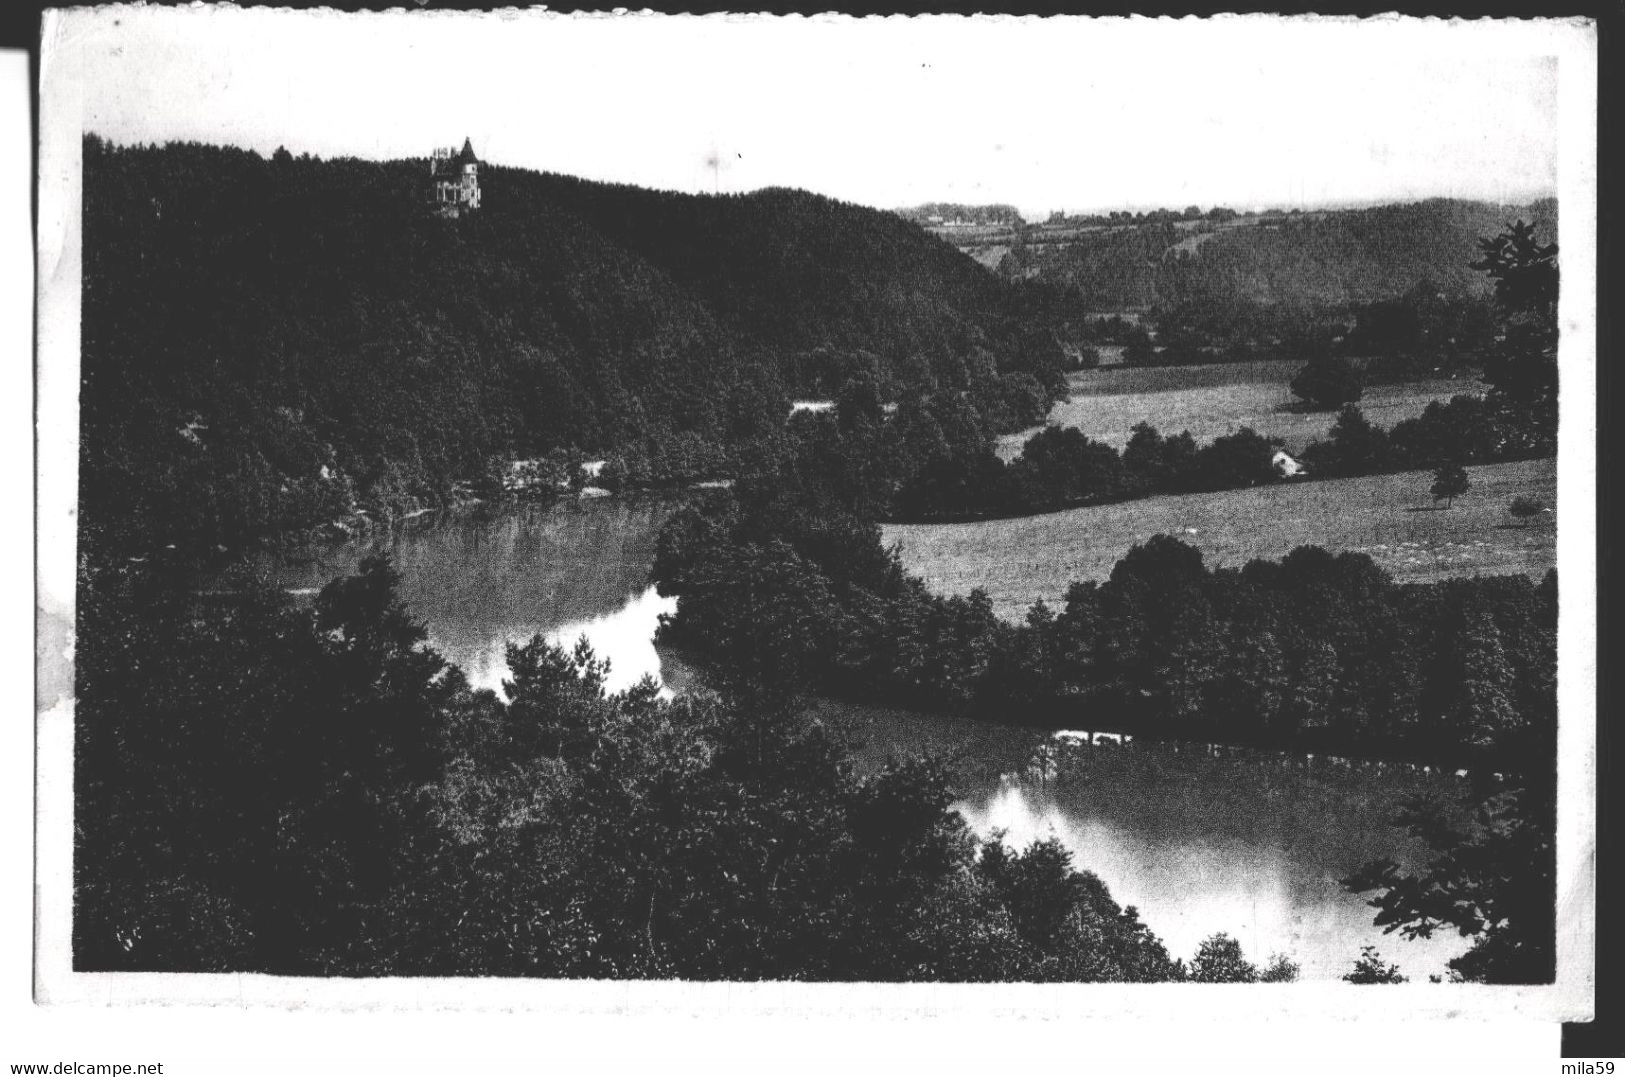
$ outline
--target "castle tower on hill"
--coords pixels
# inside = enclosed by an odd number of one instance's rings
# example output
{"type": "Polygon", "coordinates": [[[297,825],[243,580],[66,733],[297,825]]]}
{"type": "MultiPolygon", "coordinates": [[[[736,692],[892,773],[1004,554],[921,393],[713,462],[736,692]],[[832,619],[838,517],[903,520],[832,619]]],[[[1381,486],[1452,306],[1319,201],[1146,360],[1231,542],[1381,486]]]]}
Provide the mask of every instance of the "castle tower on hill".
{"type": "Polygon", "coordinates": [[[460,152],[448,147],[434,149],[429,160],[430,186],[430,201],[433,209],[440,216],[454,218],[480,208],[480,192],[478,178],[479,161],[474,152],[470,141],[467,137],[460,152]]]}

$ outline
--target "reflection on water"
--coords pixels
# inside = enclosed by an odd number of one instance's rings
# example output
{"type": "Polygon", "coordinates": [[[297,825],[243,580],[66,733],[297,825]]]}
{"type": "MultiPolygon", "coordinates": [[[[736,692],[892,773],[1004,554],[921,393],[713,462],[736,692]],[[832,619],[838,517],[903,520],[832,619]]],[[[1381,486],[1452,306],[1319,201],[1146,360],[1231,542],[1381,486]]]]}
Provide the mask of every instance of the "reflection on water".
{"type": "MultiPolygon", "coordinates": [[[[653,637],[661,615],[676,612],[676,598],[660,596],[652,584],[613,612],[586,620],[569,622],[546,633],[552,642],[568,647],[584,636],[599,657],[607,657],[611,664],[605,687],[611,693],[625,691],[647,675],[661,681],[661,659],[655,648],[653,637]]],[[[473,671],[468,671],[471,681],[478,687],[497,687],[507,670],[504,662],[494,671],[495,683],[484,673],[476,680],[473,671]]]]}
{"type": "Polygon", "coordinates": [[[1221,930],[1239,939],[1249,959],[1261,965],[1271,954],[1284,953],[1302,965],[1302,979],[1339,979],[1353,964],[1363,944],[1372,943],[1415,980],[1446,972],[1445,963],[1466,948],[1452,935],[1410,942],[1380,933],[1361,898],[1344,893],[1335,880],[1358,866],[1362,859],[1344,855],[1336,835],[1321,850],[1293,851],[1234,838],[1204,837],[1200,829],[1174,842],[1134,831],[1108,815],[1067,810],[1027,783],[1010,780],[997,789],[955,805],[979,836],[1003,831],[1006,844],[1019,849],[1036,840],[1055,837],[1073,852],[1076,864],[1099,875],[1121,905],[1133,905],[1173,955],[1191,959],[1203,939],[1221,930]]]}
{"type": "MultiPolygon", "coordinates": [[[[1078,865],[1099,874],[1119,903],[1133,906],[1174,955],[1190,959],[1202,939],[1221,930],[1236,936],[1255,963],[1281,951],[1300,963],[1304,979],[1337,979],[1353,965],[1362,944],[1374,943],[1416,981],[1445,970],[1445,962],[1466,948],[1454,934],[1414,943],[1380,933],[1361,898],[1344,893],[1335,880],[1378,856],[1413,862],[1420,852],[1390,821],[1403,797],[1442,780],[1399,769],[1353,773],[1304,769],[1288,760],[1210,755],[1149,744],[1059,750],[1058,764],[1040,778],[1027,766],[1036,749],[1051,742],[1048,733],[957,718],[823,702],[817,711],[854,729],[859,770],[871,772],[890,758],[929,753],[958,759],[958,811],[984,837],[1001,830],[1012,847],[1053,835],[1073,851],[1078,865]]],[[[315,559],[293,564],[266,558],[257,566],[279,587],[309,595],[374,551],[389,551],[402,577],[402,597],[427,627],[434,645],[478,686],[498,689],[506,673],[505,644],[540,634],[567,646],[583,635],[611,663],[610,690],[627,688],[646,673],[661,678],[663,662],[651,641],[660,615],[675,608],[647,583],[656,532],[673,507],[601,500],[588,505],[526,506],[496,518],[446,520],[322,551],[315,559]]],[[[666,656],[667,679],[679,690],[690,679],[674,656],[666,656]]]]}
{"type": "Polygon", "coordinates": [[[1260,965],[1277,952],[1301,964],[1303,980],[1337,980],[1351,968],[1364,944],[1373,944],[1415,981],[1446,972],[1446,962],[1467,948],[1453,932],[1409,942],[1376,928],[1363,898],[1344,892],[1337,881],[1372,859],[1391,857],[1406,867],[1417,866],[1425,851],[1391,822],[1401,800],[1426,788],[1454,790],[1453,780],[1399,768],[1305,768],[1294,758],[1240,753],[1223,755],[1140,742],[1124,746],[1056,746],[1057,762],[1043,777],[1025,764],[1048,738],[1039,731],[845,704],[823,708],[845,720],[863,740],[859,766],[872,770],[889,758],[924,752],[959,756],[956,809],[982,838],[1002,831],[1005,844],[1017,849],[1044,838],[1056,838],[1073,852],[1076,865],[1100,876],[1120,905],[1133,905],[1174,956],[1190,959],[1203,939],[1222,930],[1240,941],[1249,959],[1260,965]]]}
{"type": "Polygon", "coordinates": [[[312,595],[336,576],[354,572],[365,555],[387,551],[401,575],[401,596],[415,617],[426,624],[432,645],[467,674],[473,686],[498,690],[507,672],[505,651],[509,641],[524,643],[537,633],[568,647],[584,634],[599,656],[610,660],[609,689],[626,689],[647,673],[659,680],[660,662],[651,640],[660,614],[675,609],[675,600],[658,596],[648,580],[658,529],[674,508],[669,503],[602,501],[522,506],[494,517],[455,517],[393,530],[370,539],[328,548],[300,564],[266,555],[256,565],[274,585],[295,594],[312,595]]]}

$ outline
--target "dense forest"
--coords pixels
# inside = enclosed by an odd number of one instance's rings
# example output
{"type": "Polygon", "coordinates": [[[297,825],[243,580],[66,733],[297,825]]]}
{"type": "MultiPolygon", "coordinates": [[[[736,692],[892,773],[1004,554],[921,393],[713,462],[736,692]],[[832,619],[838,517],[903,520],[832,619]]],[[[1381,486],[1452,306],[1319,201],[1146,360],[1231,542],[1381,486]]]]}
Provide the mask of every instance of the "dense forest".
{"type": "Polygon", "coordinates": [[[87,536],[124,548],[227,542],[366,510],[382,516],[497,488],[508,462],[553,454],[616,459],[629,482],[712,478],[768,459],[793,396],[828,396],[858,372],[886,399],[923,391],[955,392],[997,427],[1019,426],[1061,391],[1069,301],[1059,289],[1004,283],[899,217],[788,189],[715,197],[669,194],[492,166],[482,170],[483,210],[459,220],[437,219],[423,205],[423,163],[298,158],[191,144],[119,148],[93,136],[85,139],[82,376],[82,514],[87,536]]]}

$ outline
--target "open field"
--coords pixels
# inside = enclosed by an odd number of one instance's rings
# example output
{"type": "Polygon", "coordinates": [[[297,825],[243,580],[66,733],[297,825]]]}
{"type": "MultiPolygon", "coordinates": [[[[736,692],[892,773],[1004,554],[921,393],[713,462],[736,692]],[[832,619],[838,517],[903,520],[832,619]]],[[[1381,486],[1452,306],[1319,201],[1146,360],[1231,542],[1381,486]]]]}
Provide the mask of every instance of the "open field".
{"type": "Polygon", "coordinates": [[[1008,244],[997,244],[992,246],[972,248],[967,248],[966,252],[977,261],[990,270],[997,271],[1004,257],[1009,253],[1011,248],[1008,244]]]}
{"type": "Polygon", "coordinates": [[[1435,510],[1428,491],[1432,474],[1424,471],[1148,499],[1021,518],[949,524],[885,525],[884,542],[899,545],[905,567],[938,593],[963,594],[978,586],[987,590],[1000,617],[1019,620],[1036,598],[1057,604],[1073,580],[1103,580],[1131,546],[1164,532],[1201,549],[1208,565],[1236,566],[1254,558],[1276,559],[1305,543],[1366,553],[1399,581],[1427,581],[1457,575],[1521,573],[1540,575],[1555,564],[1555,515],[1544,515],[1525,527],[1513,523],[1506,509],[1513,496],[1531,496],[1555,507],[1556,465],[1554,459],[1469,467],[1472,489],[1449,510],[1435,510]]]}
{"type": "MultiPolygon", "coordinates": [[[[1301,412],[1288,383],[1303,365],[1294,359],[1190,366],[1097,369],[1069,374],[1070,398],[1052,407],[1047,424],[1077,427],[1090,437],[1121,449],[1135,424],[1145,420],[1166,435],[1188,430],[1201,443],[1249,425],[1263,435],[1284,437],[1289,451],[1301,451],[1310,441],[1326,437],[1335,419],[1335,412],[1301,412]]],[[[1421,414],[1429,402],[1483,390],[1479,382],[1469,377],[1442,377],[1414,382],[1368,386],[1359,405],[1370,422],[1385,428],[1421,414]]],[[[998,453],[1007,462],[1018,456],[1024,443],[1039,427],[999,438],[998,453]]]]}
{"type": "Polygon", "coordinates": [[[1203,243],[1215,237],[1215,232],[1202,232],[1191,235],[1170,247],[1163,257],[1174,257],[1179,252],[1195,254],[1203,243]]]}

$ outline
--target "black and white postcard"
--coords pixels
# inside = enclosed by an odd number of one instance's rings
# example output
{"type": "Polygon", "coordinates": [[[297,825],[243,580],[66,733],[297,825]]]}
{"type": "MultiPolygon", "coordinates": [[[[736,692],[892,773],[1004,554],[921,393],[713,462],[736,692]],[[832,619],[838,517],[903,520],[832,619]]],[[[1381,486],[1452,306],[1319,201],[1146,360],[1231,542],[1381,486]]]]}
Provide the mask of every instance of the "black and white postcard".
{"type": "Polygon", "coordinates": [[[46,1004],[662,1014],[855,1011],[960,1019],[1190,1016],[1218,1023],[1373,1018],[1475,1021],[1486,1045],[1524,1025],[1590,1017],[1595,913],[1595,32],[1581,20],[896,18],[309,11],[135,5],[48,13],[40,68],[37,1000],[46,1004]]]}

